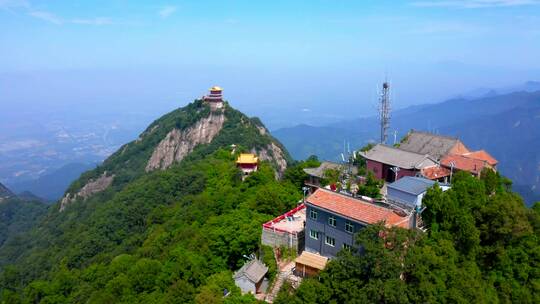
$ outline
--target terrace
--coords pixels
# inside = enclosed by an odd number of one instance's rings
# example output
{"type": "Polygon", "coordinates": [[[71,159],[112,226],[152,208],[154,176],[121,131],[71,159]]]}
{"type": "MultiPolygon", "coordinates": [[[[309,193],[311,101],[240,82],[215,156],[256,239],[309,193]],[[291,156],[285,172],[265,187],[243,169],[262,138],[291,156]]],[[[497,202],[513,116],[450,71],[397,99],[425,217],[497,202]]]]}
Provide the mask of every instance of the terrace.
{"type": "Polygon", "coordinates": [[[263,244],[275,247],[285,246],[289,248],[293,248],[300,251],[303,247],[304,241],[303,237],[306,217],[306,211],[304,203],[299,205],[299,206],[276,218],[263,224],[262,239],[263,244]]]}

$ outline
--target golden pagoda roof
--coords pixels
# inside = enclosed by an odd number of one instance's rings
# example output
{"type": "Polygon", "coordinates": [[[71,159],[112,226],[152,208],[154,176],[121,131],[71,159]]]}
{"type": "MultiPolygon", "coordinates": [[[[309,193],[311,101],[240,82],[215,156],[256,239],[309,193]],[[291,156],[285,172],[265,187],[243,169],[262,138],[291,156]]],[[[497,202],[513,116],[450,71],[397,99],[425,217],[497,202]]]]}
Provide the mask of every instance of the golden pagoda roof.
{"type": "Polygon", "coordinates": [[[241,154],[240,154],[236,162],[238,164],[257,164],[258,162],[258,158],[255,154],[247,153],[243,153],[241,154]]]}
{"type": "Polygon", "coordinates": [[[218,86],[214,86],[209,90],[214,91],[221,91],[224,90],[220,87],[218,86]]]}

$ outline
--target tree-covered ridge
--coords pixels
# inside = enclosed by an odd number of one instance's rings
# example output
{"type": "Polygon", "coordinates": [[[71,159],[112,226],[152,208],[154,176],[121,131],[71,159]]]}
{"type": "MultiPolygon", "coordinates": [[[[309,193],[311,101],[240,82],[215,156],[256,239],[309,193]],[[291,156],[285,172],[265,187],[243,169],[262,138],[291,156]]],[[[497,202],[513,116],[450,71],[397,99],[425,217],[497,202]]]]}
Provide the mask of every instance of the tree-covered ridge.
{"type": "MultiPolygon", "coordinates": [[[[145,167],[155,148],[166,136],[172,129],[184,130],[192,126],[202,119],[211,116],[210,106],[201,100],[196,100],[186,106],[173,111],[152,122],[148,127],[137,139],[123,146],[95,169],[85,173],[68,188],[67,193],[75,193],[91,180],[96,179],[106,172],[109,176],[114,175],[112,186],[116,191],[120,190],[129,182],[145,174],[145,167]]],[[[259,129],[264,127],[258,118],[250,118],[233,108],[225,101],[223,108],[215,111],[223,112],[225,119],[223,127],[210,144],[200,145],[186,158],[193,159],[199,159],[214,152],[218,149],[235,144],[245,149],[254,149],[259,150],[272,143],[280,147],[284,154],[287,162],[293,161],[284,147],[268,133],[262,135],[259,129]]]]}
{"type": "MultiPolygon", "coordinates": [[[[227,150],[220,149],[208,156],[193,160],[186,160],[164,171],[156,171],[142,176],[106,201],[101,200],[109,194],[99,194],[89,199],[83,204],[75,204],[62,213],[51,211],[39,227],[15,242],[9,242],[0,251],[3,261],[10,260],[16,262],[5,267],[0,280],[0,302],[19,303],[37,302],[50,303],[82,302],[99,303],[218,303],[222,301],[223,287],[234,292],[225,302],[236,303],[241,297],[232,280],[232,271],[242,266],[244,254],[266,252],[265,261],[272,262],[271,251],[258,249],[262,223],[293,207],[301,197],[299,190],[289,181],[276,181],[270,163],[261,163],[260,170],[242,182],[240,172],[235,165],[236,155],[227,150]],[[23,246],[33,248],[20,256],[17,251],[23,246]]],[[[243,301],[255,300],[244,296],[243,301]]]]}
{"type": "Polygon", "coordinates": [[[27,200],[21,199],[16,197],[12,197],[0,202],[0,247],[9,238],[16,238],[17,234],[25,232],[34,226],[46,212],[48,206],[39,201],[27,200]]]}
{"type": "Polygon", "coordinates": [[[509,190],[509,181],[492,172],[484,172],[482,181],[460,172],[454,176],[452,189],[444,192],[438,187],[429,190],[423,201],[426,207],[423,218],[427,232],[412,231],[399,228],[385,228],[381,225],[366,228],[357,235],[357,243],[363,247],[362,253],[342,251],[336,260],[332,260],[319,278],[305,280],[298,290],[283,289],[276,303],[493,303],[540,303],[540,202],[531,209],[525,207],[521,198],[509,190]]]}

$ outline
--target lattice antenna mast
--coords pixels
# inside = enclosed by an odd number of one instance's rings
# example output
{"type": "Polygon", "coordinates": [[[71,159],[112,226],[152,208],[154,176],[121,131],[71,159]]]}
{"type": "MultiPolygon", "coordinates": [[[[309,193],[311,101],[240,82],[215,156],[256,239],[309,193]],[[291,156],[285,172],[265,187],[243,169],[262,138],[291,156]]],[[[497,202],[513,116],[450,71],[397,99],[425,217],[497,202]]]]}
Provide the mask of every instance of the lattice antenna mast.
{"type": "Polygon", "coordinates": [[[386,81],[385,81],[381,90],[379,98],[379,108],[380,130],[380,141],[382,144],[386,144],[388,136],[388,131],[390,123],[390,110],[391,112],[390,103],[390,84],[386,81]]]}

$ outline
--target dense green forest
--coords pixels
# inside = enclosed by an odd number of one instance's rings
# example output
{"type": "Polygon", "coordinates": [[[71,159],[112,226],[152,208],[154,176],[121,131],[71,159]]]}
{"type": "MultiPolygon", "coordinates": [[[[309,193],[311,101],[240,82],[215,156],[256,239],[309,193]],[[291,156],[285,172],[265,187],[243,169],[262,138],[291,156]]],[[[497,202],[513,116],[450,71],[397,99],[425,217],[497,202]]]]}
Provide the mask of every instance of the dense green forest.
{"type": "Polygon", "coordinates": [[[11,197],[0,202],[0,246],[10,237],[22,232],[25,232],[33,227],[41,218],[45,214],[48,206],[39,201],[21,199],[17,197],[11,197]]]}
{"type": "MultiPolygon", "coordinates": [[[[158,171],[142,177],[118,193],[109,201],[103,202],[97,197],[67,209],[67,216],[49,214],[46,225],[52,232],[55,226],[57,232],[38,241],[47,243],[50,247],[46,252],[38,250],[29,252],[25,262],[6,267],[0,280],[2,291],[0,298],[4,303],[61,303],[78,302],[101,303],[221,303],[224,287],[233,292],[225,303],[245,303],[256,300],[249,296],[241,297],[233,282],[231,270],[238,269],[245,260],[243,256],[252,253],[263,254],[267,264],[275,263],[271,250],[261,250],[259,243],[261,223],[295,206],[302,194],[289,180],[275,181],[273,168],[267,163],[263,163],[259,171],[242,182],[240,173],[235,164],[236,155],[227,150],[219,150],[203,159],[183,162],[165,171],[158,171]]],[[[27,240],[22,239],[6,247],[16,251],[27,240]]]]}
{"type": "Polygon", "coordinates": [[[480,180],[464,173],[456,173],[451,190],[444,192],[438,187],[429,190],[423,201],[426,207],[423,213],[423,219],[427,232],[390,228],[379,225],[371,226],[358,233],[357,242],[362,248],[361,252],[342,251],[336,259],[332,260],[318,278],[304,280],[298,289],[294,290],[289,286],[282,289],[275,303],[540,303],[540,203],[536,203],[531,210],[525,207],[521,198],[510,191],[510,181],[488,170],[480,180]]]}

